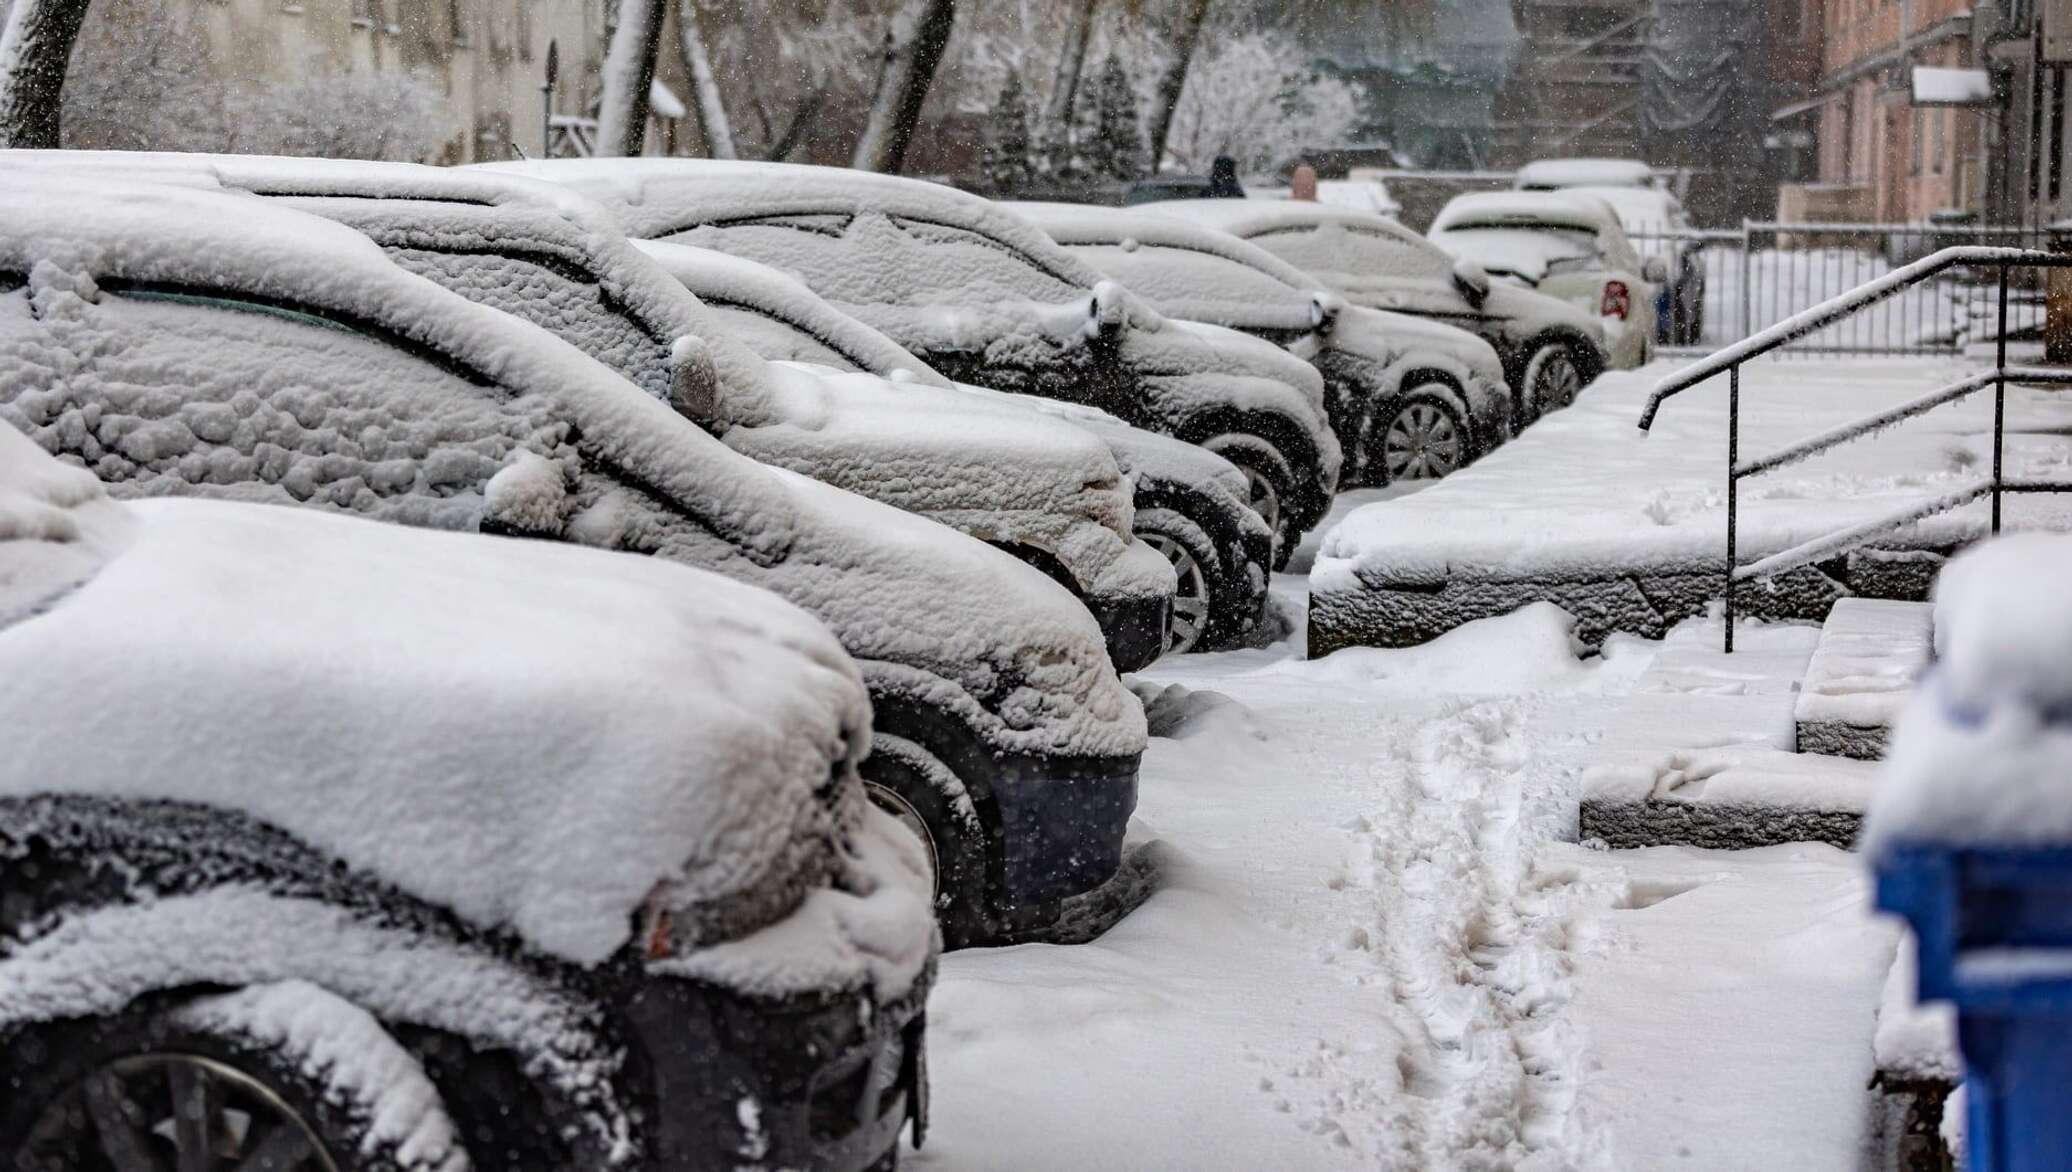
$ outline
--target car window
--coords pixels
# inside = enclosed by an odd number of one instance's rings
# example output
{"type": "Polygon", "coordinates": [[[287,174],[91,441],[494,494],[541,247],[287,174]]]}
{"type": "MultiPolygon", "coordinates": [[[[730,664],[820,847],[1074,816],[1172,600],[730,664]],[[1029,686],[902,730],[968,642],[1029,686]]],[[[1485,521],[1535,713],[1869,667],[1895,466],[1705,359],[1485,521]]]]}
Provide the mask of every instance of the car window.
{"type": "Polygon", "coordinates": [[[670,392],[670,341],[649,331],[625,304],[609,294],[594,275],[560,257],[506,249],[493,252],[464,252],[388,246],[385,250],[397,264],[473,301],[524,319],[551,332],[632,381],[651,394],[666,400],[670,392]]]}
{"type": "Polygon", "coordinates": [[[275,503],[314,503],[410,523],[471,530],[479,522],[482,488],[518,447],[562,451],[567,431],[550,401],[505,397],[484,389],[482,379],[370,327],[325,313],[207,289],[126,286],[109,280],[94,301],[71,297],[48,298],[39,317],[28,317],[24,291],[0,295],[0,414],[51,450],[73,456],[120,490],[152,495],[196,493],[275,503]]]}
{"type": "Polygon", "coordinates": [[[717,249],[767,264],[793,274],[828,300],[847,305],[889,304],[911,306],[1021,302],[1062,303],[1083,297],[1085,291],[990,238],[958,227],[868,213],[853,217],[838,237],[794,223],[801,217],[776,217],[703,225],[666,238],[675,242],[717,249]]]}
{"type": "Polygon", "coordinates": [[[1309,293],[1291,288],[1278,279],[1238,261],[1195,250],[1169,246],[1135,245],[1103,245],[1075,247],[1073,251],[1097,270],[1117,280],[1132,291],[1162,306],[1213,303],[1288,311],[1308,317],[1309,293]]]}
{"type": "Polygon", "coordinates": [[[1339,272],[1410,278],[1449,279],[1452,265],[1446,254],[1419,238],[1392,234],[1375,228],[1330,221],[1271,229],[1253,238],[1253,242],[1300,268],[1314,272],[1339,272]]]}
{"type": "Polygon", "coordinates": [[[707,299],[706,304],[720,327],[765,360],[807,362],[853,372],[864,368],[822,340],[791,323],[774,318],[752,308],[707,299]]]}

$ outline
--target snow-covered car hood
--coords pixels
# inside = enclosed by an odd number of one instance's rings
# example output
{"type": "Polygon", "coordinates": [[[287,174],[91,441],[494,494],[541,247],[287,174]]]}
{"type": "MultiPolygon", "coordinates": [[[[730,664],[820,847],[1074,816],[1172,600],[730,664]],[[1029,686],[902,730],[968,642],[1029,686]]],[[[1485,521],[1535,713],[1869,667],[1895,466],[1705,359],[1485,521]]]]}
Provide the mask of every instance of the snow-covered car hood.
{"type": "MultiPolygon", "coordinates": [[[[0,794],[62,793],[187,801],[248,813],[482,927],[513,930],[544,951],[591,965],[627,943],[638,907],[659,889],[673,906],[728,909],[737,934],[778,921],[828,879],[866,809],[852,770],[869,742],[869,702],[855,667],[825,628],[798,609],[754,587],[666,562],[568,546],[412,529],[316,512],[191,499],[110,503],[91,474],[53,459],[12,428],[0,429],[0,600],[21,620],[0,628],[0,723],[11,731],[0,765],[0,794]],[[831,767],[852,778],[829,791],[831,767]]],[[[904,909],[901,930],[927,944],[925,898],[904,909]]]]}
{"type": "MultiPolygon", "coordinates": [[[[206,352],[179,356],[195,366],[194,402],[164,402],[164,391],[99,381],[91,408],[128,452],[104,474],[130,495],[196,494],[297,504],[296,482],[367,488],[344,499],[365,514],[431,527],[474,530],[487,518],[593,545],[657,553],[771,589],[829,624],[875,685],[892,676],[961,713],[1000,750],[1108,757],[1142,751],[1142,712],[1111,670],[1101,632],[1080,602],[1037,570],[935,523],[751,461],[556,337],[401,270],[370,240],[349,228],[264,201],[161,185],[16,174],[0,190],[0,271],[28,272],[29,288],[0,296],[30,298],[38,317],[0,318],[0,416],[54,448],[88,441],[71,373],[116,356],[57,347],[110,347],[96,320],[97,277],[188,286],[215,284],[370,325],[476,376],[485,384],[427,401],[384,401],[384,426],[439,450],[437,460],[384,461],[341,444],[324,451],[322,420],[347,405],[327,401],[285,369],[221,370],[206,352]],[[266,408],[250,427],[235,427],[210,394],[266,408]],[[241,444],[287,466],[277,477],[258,475],[257,457],[241,444]]],[[[308,361],[374,363],[363,380],[337,379],[357,395],[387,394],[394,349],[342,331],[308,361]]],[[[280,328],[258,314],[239,314],[249,330],[280,328]]],[[[177,349],[182,339],[158,333],[151,345],[177,349]]]]}
{"type": "Polygon", "coordinates": [[[1504,370],[1497,352],[1487,341],[1464,329],[1426,318],[1350,305],[1341,311],[1329,336],[1332,346],[1363,358],[1394,364],[1435,364],[1451,372],[1504,386],[1504,370]]]}

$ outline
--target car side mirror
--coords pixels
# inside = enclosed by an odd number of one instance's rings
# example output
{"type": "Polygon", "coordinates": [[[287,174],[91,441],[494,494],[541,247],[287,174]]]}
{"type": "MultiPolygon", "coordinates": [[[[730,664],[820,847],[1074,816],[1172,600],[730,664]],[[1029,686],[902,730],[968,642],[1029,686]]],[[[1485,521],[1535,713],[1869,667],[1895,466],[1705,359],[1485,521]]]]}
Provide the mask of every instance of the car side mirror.
{"type": "Polygon", "coordinates": [[[1328,334],[1334,329],[1344,308],[1344,300],[1335,294],[1327,292],[1315,292],[1311,299],[1311,318],[1313,330],[1321,334],[1328,334]]]}
{"type": "Polygon", "coordinates": [[[1474,308],[1480,309],[1489,296],[1492,279],[1479,263],[1466,258],[1459,258],[1454,264],[1452,273],[1455,286],[1474,308]]]}
{"type": "Polygon", "coordinates": [[[1664,284],[1668,279],[1668,269],[1665,260],[1658,256],[1652,256],[1645,259],[1642,271],[1643,279],[1653,284],[1664,284]]]}
{"type": "Polygon", "coordinates": [[[709,346],[703,339],[692,335],[677,338],[671,348],[670,405],[679,415],[706,430],[715,432],[721,428],[718,377],[709,346]]]}
{"type": "Polygon", "coordinates": [[[1089,299],[1089,330],[1096,338],[1111,338],[1120,333],[1128,318],[1127,294],[1121,286],[1112,281],[1100,281],[1094,288],[1089,299]]]}

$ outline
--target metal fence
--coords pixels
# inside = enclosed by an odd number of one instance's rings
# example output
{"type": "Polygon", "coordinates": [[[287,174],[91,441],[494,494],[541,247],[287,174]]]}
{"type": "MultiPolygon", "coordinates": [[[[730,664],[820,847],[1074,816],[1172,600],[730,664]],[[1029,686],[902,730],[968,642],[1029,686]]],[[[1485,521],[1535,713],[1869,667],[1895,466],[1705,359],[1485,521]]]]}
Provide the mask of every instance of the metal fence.
{"type": "MultiPolygon", "coordinates": [[[[1662,256],[1682,305],[1667,350],[1697,353],[1729,345],[1946,247],[1970,245],[2048,250],[2055,234],[2045,228],[1875,224],[1792,224],[1749,222],[1740,229],[1629,234],[1643,256],[1662,256]]],[[[1998,329],[1998,274],[1989,268],[1953,268],[1895,298],[1803,338],[1784,354],[1795,357],[1958,354],[1968,345],[1993,342],[1998,329]]],[[[2043,275],[2033,269],[2018,271],[2009,295],[2008,334],[2014,340],[2039,336],[2044,317],[2043,275]]]]}

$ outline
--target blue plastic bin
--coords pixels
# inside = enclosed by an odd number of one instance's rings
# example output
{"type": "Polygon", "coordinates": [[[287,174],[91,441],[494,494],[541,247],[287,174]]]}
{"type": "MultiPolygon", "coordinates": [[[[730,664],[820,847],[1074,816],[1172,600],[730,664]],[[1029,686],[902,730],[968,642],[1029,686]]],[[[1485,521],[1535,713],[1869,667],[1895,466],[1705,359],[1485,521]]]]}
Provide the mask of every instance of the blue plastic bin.
{"type": "Polygon", "coordinates": [[[2061,1172],[2072,1169],[2072,847],[1990,847],[1919,844],[1885,850],[1876,863],[1877,906],[1907,919],[1919,941],[1919,1001],[1952,1001],[1959,1014],[1959,1040],[1966,1066],[1966,1166],[1978,1172],[2061,1172]]]}

